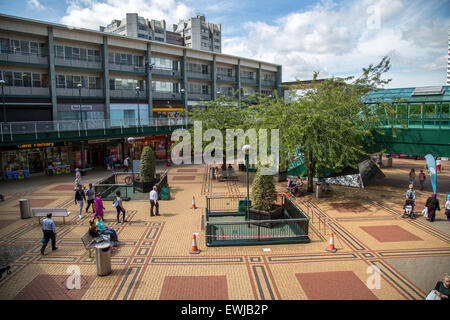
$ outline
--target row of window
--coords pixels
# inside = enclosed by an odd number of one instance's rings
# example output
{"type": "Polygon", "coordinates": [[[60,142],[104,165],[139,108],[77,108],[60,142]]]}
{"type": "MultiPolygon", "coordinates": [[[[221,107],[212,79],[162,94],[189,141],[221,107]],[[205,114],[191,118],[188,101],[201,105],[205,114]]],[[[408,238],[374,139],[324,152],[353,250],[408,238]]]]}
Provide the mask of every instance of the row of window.
{"type": "Polygon", "coordinates": [[[57,75],[56,78],[56,87],[59,88],[77,88],[77,84],[81,83],[83,88],[96,89],[101,89],[102,87],[102,81],[100,77],[90,76],[85,76],[63,75],[57,75]]]}
{"type": "Polygon", "coordinates": [[[140,66],[140,67],[144,66],[144,56],[140,56],[129,54],[113,52],[109,52],[108,56],[109,62],[109,64],[122,65],[129,65],[140,66]]]}
{"type": "Polygon", "coordinates": [[[4,71],[0,71],[0,79],[5,81],[5,86],[28,87],[48,87],[48,75],[34,72],[18,72],[4,71]]]}
{"type": "Polygon", "coordinates": [[[208,74],[209,72],[209,66],[204,64],[193,63],[189,62],[188,64],[187,71],[190,72],[200,73],[204,74],[208,74]]]}
{"type": "Polygon", "coordinates": [[[55,45],[55,56],[62,59],[67,60],[79,60],[96,62],[100,62],[100,50],[82,48],[74,47],[69,46],[55,45]]]}
{"type": "Polygon", "coordinates": [[[36,41],[20,40],[4,38],[0,38],[0,53],[10,53],[24,55],[47,56],[47,50],[45,49],[46,43],[40,43],[36,41]]]}
{"type": "Polygon", "coordinates": [[[191,94],[209,94],[209,86],[207,85],[199,84],[195,84],[189,83],[188,86],[188,93],[191,94]]]}

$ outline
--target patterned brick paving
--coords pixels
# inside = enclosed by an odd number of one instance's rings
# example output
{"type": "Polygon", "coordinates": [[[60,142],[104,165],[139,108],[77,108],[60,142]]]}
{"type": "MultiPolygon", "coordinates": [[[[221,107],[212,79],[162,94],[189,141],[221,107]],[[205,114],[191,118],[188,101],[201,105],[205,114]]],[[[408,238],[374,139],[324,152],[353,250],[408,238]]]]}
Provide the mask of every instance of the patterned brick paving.
{"type": "Polygon", "coordinates": [[[160,297],[161,300],[228,300],[228,295],[227,280],[226,276],[167,276],[165,278],[160,297]]]}
{"type": "MultiPolygon", "coordinates": [[[[149,217],[150,205],[148,201],[134,201],[124,202],[129,222],[117,224],[115,210],[109,201],[105,201],[105,223],[116,230],[121,242],[117,251],[112,253],[112,274],[104,277],[97,277],[95,255],[90,258],[79,238],[87,232],[92,214],[81,220],[73,213],[63,225],[61,217],[56,220],[58,250],[53,252],[49,246],[44,257],[39,252],[42,233],[36,219],[19,219],[18,199],[25,197],[31,199],[31,207],[61,206],[72,212],[79,211],[73,201],[72,184],[58,182],[46,177],[49,181],[23,192],[5,193],[8,200],[0,204],[0,245],[11,250],[20,246],[25,248],[5,257],[13,272],[0,280],[0,299],[109,299],[113,300],[142,299],[186,299],[190,300],[223,299],[268,300],[291,299],[424,299],[430,287],[442,276],[434,273],[431,265],[426,272],[403,273],[397,261],[440,257],[450,265],[450,229],[443,212],[438,210],[436,223],[430,224],[422,216],[415,220],[401,219],[402,206],[397,197],[405,190],[385,184],[361,190],[333,186],[333,192],[320,200],[309,194],[294,200],[306,211],[305,204],[313,207],[322,219],[314,218],[309,225],[311,243],[225,247],[207,247],[203,217],[205,210],[205,194],[222,194],[246,192],[245,173],[237,171],[239,182],[220,182],[207,178],[207,169],[203,166],[191,166],[184,168],[174,166],[169,168],[169,179],[172,201],[160,201],[160,216],[149,217]],[[66,290],[65,285],[68,275],[65,270],[72,265],[80,266],[82,277],[82,290],[66,290]],[[381,271],[381,290],[369,290],[365,284],[369,276],[366,268],[375,264],[381,271]],[[190,255],[193,233],[199,233],[197,243],[201,253],[197,255],[190,255]],[[332,230],[334,234],[336,253],[325,252],[332,230]],[[415,276],[427,278],[428,286],[419,288],[415,276]],[[396,268],[391,267],[388,260],[397,259],[396,268]],[[191,209],[193,195],[198,209],[191,209]]],[[[417,191],[417,203],[424,203],[430,192],[417,191]]],[[[398,176],[407,180],[409,167],[398,171],[398,176]]],[[[82,180],[85,184],[97,182],[88,175],[82,180]]],[[[285,182],[277,183],[277,190],[285,191],[285,182]]]]}
{"type": "Polygon", "coordinates": [[[420,238],[400,227],[395,225],[385,225],[383,226],[361,226],[360,228],[362,229],[372,236],[380,242],[388,242],[409,241],[424,241],[420,238]]]}

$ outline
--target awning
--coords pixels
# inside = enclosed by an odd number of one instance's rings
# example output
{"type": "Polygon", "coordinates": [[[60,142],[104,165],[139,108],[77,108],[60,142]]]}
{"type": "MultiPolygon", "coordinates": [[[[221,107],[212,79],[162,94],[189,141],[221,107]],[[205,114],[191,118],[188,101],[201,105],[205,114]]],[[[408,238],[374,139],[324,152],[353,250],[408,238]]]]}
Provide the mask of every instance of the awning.
{"type": "Polygon", "coordinates": [[[181,112],[185,110],[184,108],[153,108],[152,111],[155,112],[181,112]]]}

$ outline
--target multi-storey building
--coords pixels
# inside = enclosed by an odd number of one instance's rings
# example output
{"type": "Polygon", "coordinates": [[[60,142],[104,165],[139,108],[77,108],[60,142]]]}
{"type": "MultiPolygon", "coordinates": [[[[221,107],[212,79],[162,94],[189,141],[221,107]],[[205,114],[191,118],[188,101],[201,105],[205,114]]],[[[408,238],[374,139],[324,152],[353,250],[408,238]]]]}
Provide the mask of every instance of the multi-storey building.
{"type": "MultiPolygon", "coordinates": [[[[215,99],[219,95],[227,95],[238,100],[253,92],[272,96],[276,90],[281,94],[281,65],[169,44],[163,42],[71,27],[63,25],[4,15],[0,15],[0,79],[4,80],[0,120],[9,122],[32,121],[67,121],[107,119],[111,124],[140,122],[145,125],[153,117],[164,117],[203,104],[205,100],[215,99]]],[[[112,147],[105,141],[98,144],[89,144],[91,164],[101,164],[104,154],[109,154],[113,148],[124,155],[115,141],[112,147]],[[96,148],[103,150],[97,157],[96,148]]],[[[3,160],[22,156],[17,151],[3,156],[3,160]]],[[[68,151],[68,156],[78,148],[76,142],[68,151]]],[[[36,169],[42,167],[43,161],[36,160],[36,169]]]]}
{"type": "Polygon", "coordinates": [[[196,17],[181,21],[173,25],[173,31],[166,30],[166,24],[165,20],[159,20],[147,19],[138,15],[137,13],[127,13],[125,18],[121,20],[113,20],[110,24],[105,27],[101,26],[99,31],[114,33],[126,36],[151,40],[189,47],[195,49],[220,53],[222,45],[221,38],[221,24],[205,23],[205,16],[199,15],[196,17]]]}
{"type": "Polygon", "coordinates": [[[450,85],[450,27],[448,31],[449,32],[448,39],[448,52],[447,59],[448,57],[447,71],[447,75],[446,84],[449,85],[450,85]]]}
{"type": "Polygon", "coordinates": [[[221,52],[222,45],[221,36],[221,24],[216,24],[205,22],[205,16],[201,15],[197,15],[197,16],[189,19],[180,21],[179,23],[173,26],[173,31],[183,36],[185,46],[195,49],[202,50],[217,52],[221,52]]]}

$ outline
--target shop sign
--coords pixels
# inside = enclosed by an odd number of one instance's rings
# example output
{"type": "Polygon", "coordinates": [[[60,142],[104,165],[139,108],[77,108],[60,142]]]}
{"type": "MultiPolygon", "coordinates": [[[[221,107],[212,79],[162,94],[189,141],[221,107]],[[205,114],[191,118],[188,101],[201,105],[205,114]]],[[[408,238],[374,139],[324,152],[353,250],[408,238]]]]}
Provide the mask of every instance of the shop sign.
{"type": "Polygon", "coordinates": [[[18,149],[24,149],[39,148],[43,148],[59,146],[66,146],[68,145],[67,142],[59,143],[51,142],[48,142],[44,143],[35,143],[16,145],[17,150],[18,149]]]}
{"type": "MultiPolygon", "coordinates": [[[[81,108],[82,106],[82,111],[91,111],[93,110],[93,106],[91,105],[82,105],[81,108]]],[[[71,110],[74,111],[79,111],[80,109],[80,105],[71,105],[71,110]]]]}

